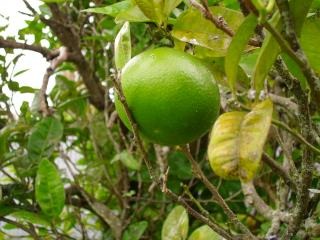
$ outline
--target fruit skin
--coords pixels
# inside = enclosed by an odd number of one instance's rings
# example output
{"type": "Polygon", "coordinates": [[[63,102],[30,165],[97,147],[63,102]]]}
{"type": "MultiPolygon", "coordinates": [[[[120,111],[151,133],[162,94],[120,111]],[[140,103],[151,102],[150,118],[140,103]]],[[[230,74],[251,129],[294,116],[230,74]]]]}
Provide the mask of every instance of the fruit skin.
{"type": "MultiPolygon", "coordinates": [[[[122,89],[131,112],[132,113],[141,135],[152,142],[164,145],[181,145],[192,141],[198,138],[204,134],[211,128],[219,113],[220,103],[219,89],[211,73],[208,69],[201,61],[190,55],[174,49],[168,48],[159,48],[146,51],[130,60],[123,69],[121,76],[122,89]]],[[[129,129],[131,128],[123,106],[116,96],[115,102],[116,108],[120,118],[129,129]]]]}

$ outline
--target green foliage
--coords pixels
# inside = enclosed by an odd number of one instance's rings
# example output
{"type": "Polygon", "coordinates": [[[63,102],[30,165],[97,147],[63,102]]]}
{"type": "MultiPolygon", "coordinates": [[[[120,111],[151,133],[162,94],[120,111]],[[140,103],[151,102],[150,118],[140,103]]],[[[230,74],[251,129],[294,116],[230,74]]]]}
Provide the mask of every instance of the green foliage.
{"type": "MultiPolygon", "coordinates": [[[[196,46],[205,47],[208,55],[212,57],[218,57],[225,56],[231,39],[227,34],[218,29],[209,21],[202,16],[200,12],[196,9],[190,8],[179,16],[174,26],[172,33],[173,36],[181,41],[186,42],[192,44],[196,46]]],[[[221,7],[211,7],[210,9],[214,15],[220,16],[224,16],[224,18],[228,23],[228,24],[235,32],[241,24],[243,18],[242,14],[236,11],[221,7]]]]}
{"type": "Polygon", "coordinates": [[[225,71],[230,87],[233,92],[235,91],[235,84],[237,80],[238,67],[239,63],[242,53],[248,42],[250,38],[253,34],[253,32],[257,24],[257,19],[255,15],[251,14],[243,21],[236,34],[233,38],[228,49],[227,54],[225,58],[225,71]]]}
{"type": "Polygon", "coordinates": [[[115,65],[117,69],[122,69],[127,62],[131,59],[131,46],[130,27],[129,22],[125,22],[115,39],[115,65]]]}
{"type": "MultiPolygon", "coordinates": [[[[200,180],[194,164],[198,163],[204,175],[239,219],[258,239],[270,239],[272,234],[278,239],[289,239],[285,234],[297,225],[298,234],[291,239],[318,239],[320,218],[319,203],[320,176],[317,152],[319,148],[319,102],[312,97],[320,85],[310,85],[310,79],[319,79],[320,69],[320,0],[290,0],[288,15],[303,52],[289,53],[283,46],[289,47],[293,40],[285,36],[288,32],[280,13],[281,8],[276,3],[271,9],[272,0],[251,1],[260,4],[257,14],[235,0],[211,0],[207,1],[171,0],[44,0],[30,3],[37,15],[20,5],[26,23],[15,31],[17,36],[12,36],[13,20],[1,15],[0,68],[0,239],[94,239],[137,240],[141,239],[164,240],[216,240],[227,239],[211,229],[204,221],[191,214],[168,195],[169,191],[199,214],[236,239],[245,239],[245,232],[227,216],[225,207],[221,208],[221,200],[200,180]],[[136,136],[123,125],[115,109],[113,79],[121,76],[121,70],[131,58],[147,50],[160,47],[174,48],[198,58],[213,75],[218,84],[221,97],[221,114],[210,134],[205,134],[189,144],[190,154],[195,160],[192,165],[182,146],[161,146],[141,140],[146,153],[140,151],[136,136]],[[68,59],[57,66],[49,79],[49,87],[44,94],[40,84],[34,85],[37,79],[42,80],[48,69],[39,69],[39,76],[27,77],[30,69],[39,68],[33,62],[22,66],[27,51],[3,47],[8,43],[3,40],[19,42],[21,48],[42,46],[49,66],[57,59],[55,55],[63,45],[68,48],[68,59]],[[154,169],[156,178],[151,179],[144,161],[145,155],[154,169]],[[304,213],[293,227],[287,220],[300,212],[304,213]],[[252,183],[255,187],[249,195],[243,189],[243,182],[252,183]],[[267,152],[274,162],[261,161],[262,152],[267,152]],[[267,30],[267,25],[281,36],[283,43],[267,30]],[[286,66],[281,69],[273,63],[280,58],[286,66]],[[48,113],[43,112],[44,96],[49,107],[48,113]],[[296,61],[303,53],[307,56],[302,62],[296,61]],[[167,185],[158,187],[155,179],[167,185]],[[95,102],[102,95],[99,108],[95,102]],[[27,101],[31,95],[33,102],[27,101]],[[23,228],[23,236],[19,235],[23,228]]],[[[142,70],[156,76],[152,65],[142,70]]],[[[149,96],[162,99],[163,95],[149,92],[149,96]]],[[[155,106],[148,112],[157,114],[161,109],[155,106]]],[[[192,132],[198,124],[194,123],[185,133],[192,132]]],[[[195,104],[189,110],[197,113],[199,106],[195,104]]],[[[180,120],[174,123],[182,127],[187,121],[180,120]]],[[[172,61],[169,66],[179,66],[182,62],[172,61]]],[[[181,85],[176,92],[184,91],[187,85],[181,85]]],[[[171,115],[177,115],[180,109],[175,109],[171,115]]],[[[140,97],[135,94],[132,98],[135,102],[140,97]]],[[[171,116],[163,116],[172,124],[171,116]]],[[[173,129],[170,133],[175,137],[178,133],[173,129]]],[[[164,108],[176,106],[170,102],[164,108]]]]}
{"type": "MultiPolygon", "coordinates": [[[[57,169],[55,165],[48,160],[44,158],[39,164],[36,178],[35,187],[35,194],[36,200],[45,214],[50,217],[58,217],[63,209],[65,201],[65,194],[63,184],[61,178],[57,169]]],[[[32,219],[31,215],[24,214],[19,216],[30,217],[32,222],[32,219]]],[[[34,221],[33,219],[33,223],[37,223],[34,221]]]]}
{"type": "Polygon", "coordinates": [[[320,73],[320,60],[319,56],[320,52],[319,48],[315,48],[313,44],[320,41],[320,19],[318,18],[308,18],[306,21],[302,30],[301,37],[301,44],[304,51],[305,51],[307,56],[310,61],[311,66],[315,69],[314,70],[320,73]]]}
{"type": "Polygon", "coordinates": [[[144,221],[142,221],[135,223],[131,224],[128,228],[124,233],[123,238],[123,240],[138,240],[140,239],[147,228],[148,226],[148,222],[144,221]]]}
{"type": "Polygon", "coordinates": [[[28,139],[28,143],[27,147],[28,153],[29,158],[34,161],[39,161],[41,158],[50,156],[52,152],[54,147],[60,140],[62,136],[63,132],[63,126],[60,121],[53,117],[49,117],[43,119],[38,123],[34,126],[28,139]]]}
{"type": "Polygon", "coordinates": [[[164,223],[162,227],[161,240],[184,240],[187,238],[189,221],[188,215],[186,211],[183,207],[179,206],[176,206],[169,214],[165,220],[164,223]]]}
{"type": "MultiPolygon", "coordinates": [[[[277,57],[280,53],[281,51],[280,47],[275,39],[272,35],[271,33],[268,33],[261,49],[255,65],[253,74],[252,78],[252,82],[253,88],[256,92],[256,97],[258,97],[260,93],[264,88],[266,78],[277,57]]],[[[273,25],[276,26],[277,31],[280,27],[280,17],[279,13],[276,13],[272,20],[273,21],[273,25]]]]}

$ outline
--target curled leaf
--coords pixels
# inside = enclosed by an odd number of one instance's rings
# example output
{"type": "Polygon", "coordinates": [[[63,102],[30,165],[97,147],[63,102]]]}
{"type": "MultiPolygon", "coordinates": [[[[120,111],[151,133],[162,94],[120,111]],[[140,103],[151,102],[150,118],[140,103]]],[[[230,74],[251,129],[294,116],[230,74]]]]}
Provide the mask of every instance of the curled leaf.
{"type": "Polygon", "coordinates": [[[130,27],[129,22],[125,22],[115,39],[115,64],[117,68],[118,69],[122,69],[127,62],[131,59],[131,46],[130,27]]]}
{"type": "Polygon", "coordinates": [[[226,179],[237,179],[239,178],[244,181],[250,181],[254,176],[259,167],[260,161],[264,146],[271,124],[273,108],[272,102],[268,99],[256,105],[250,113],[240,112],[231,112],[221,115],[216,122],[213,128],[209,145],[208,152],[210,164],[214,172],[219,176],[226,179]]]}

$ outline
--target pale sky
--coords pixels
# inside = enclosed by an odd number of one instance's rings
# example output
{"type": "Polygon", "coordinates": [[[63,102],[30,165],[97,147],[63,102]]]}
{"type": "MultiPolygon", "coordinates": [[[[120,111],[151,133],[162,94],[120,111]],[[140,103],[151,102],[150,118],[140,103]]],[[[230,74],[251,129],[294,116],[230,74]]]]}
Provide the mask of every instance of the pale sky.
{"type": "MultiPolygon", "coordinates": [[[[36,88],[40,88],[42,83],[42,78],[49,64],[46,60],[41,54],[35,53],[31,51],[21,50],[15,50],[14,53],[7,57],[7,59],[12,59],[16,55],[22,53],[25,55],[21,57],[16,66],[14,72],[17,72],[24,69],[29,69],[28,71],[12,79],[13,80],[19,82],[20,86],[27,85],[36,88]]],[[[5,21],[1,16],[0,19],[0,27],[9,23],[8,29],[4,33],[0,33],[2,37],[17,36],[18,30],[27,25],[23,21],[28,20],[28,16],[22,14],[17,11],[29,13],[24,4],[22,0],[10,0],[8,1],[2,0],[0,11],[1,15],[10,17],[9,22],[5,21]]],[[[18,111],[23,101],[27,101],[31,103],[33,98],[33,94],[26,94],[14,93],[13,98],[13,102],[15,106],[18,111]]],[[[37,0],[27,0],[36,10],[41,3],[41,1],[37,0]]],[[[54,77],[50,78],[50,84],[48,90],[52,88],[54,77]]],[[[30,36],[27,43],[32,43],[32,39],[30,36]]],[[[1,53],[5,52],[1,49],[0,49],[1,53]]],[[[10,93],[9,89],[6,93],[10,93]]]]}

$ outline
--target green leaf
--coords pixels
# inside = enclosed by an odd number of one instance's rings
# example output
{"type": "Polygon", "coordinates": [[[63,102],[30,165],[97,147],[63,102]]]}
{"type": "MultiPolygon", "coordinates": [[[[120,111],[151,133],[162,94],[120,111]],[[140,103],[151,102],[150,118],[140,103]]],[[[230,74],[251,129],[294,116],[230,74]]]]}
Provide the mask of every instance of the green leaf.
{"type": "MultiPolygon", "coordinates": [[[[17,211],[17,208],[14,207],[9,205],[8,203],[3,203],[6,201],[1,201],[0,204],[0,217],[2,217],[10,214],[14,212],[15,211],[17,211]]],[[[2,195],[1,198],[2,200],[2,195]]]]}
{"type": "MultiPolygon", "coordinates": [[[[179,16],[172,32],[173,36],[181,41],[190,43],[194,45],[204,47],[210,50],[210,55],[213,57],[218,57],[225,56],[229,45],[232,38],[219,29],[214,26],[211,22],[203,17],[201,13],[198,9],[190,8],[179,16]]],[[[243,19],[243,15],[240,12],[221,7],[211,7],[210,9],[215,16],[223,16],[230,28],[236,31],[241,24],[243,19]]]]}
{"type": "Polygon", "coordinates": [[[271,123],[273,108],[273,103],[269,100],[265,100],[254,107],[251,112],[247,113],[243,112],[229,112],[220,116],[215,123],[211,134],[211,138],[209,144],[208,153],[210,164],[214,172],[219,176],[226,179],[237,179],[239,178],[244,181],[250,181],[255,175],[259,167],[264,145],[268,134],[271,123]]]}
{"type": "Polygon", "coordinates": [[[127,1],[122,1],[114,4],[103,7],[93,8],[82,10],[84,12],[88,12],[104,14],[109,15],[113,17],[115,17],[120,13],[129,9],[134,6],[130,0],[125,0],[127,1]]]}
{"type": "Polygon", "coordinates": [[[155,22],[159,25],[161,25],[164,21],[165,17],[163,14],[163,1],[161,0],[135,0],[135,1],[137,5],[144,14],[147,17],[155,22]]]}
{"type": "MultiPolygon", "coordinates": [[[[254,70],[252,83],[253,87],[256,91],[256,96],[259,96],[259,92],[263,89],[265,79],[267,75],[274,63],[278,55],[280,54],[281,50],[277,42],[269,32],[266,37],[257,60],[254,70]]],[[[307,0],[302,2],[299,0],[293,0],[289,2],[290,6],[290,10],[292,14],[291,15],[293,19],[297,34],[300,35],[301,29],[303,25],[304,20],[307,14],[311,4],[312,0],[307,0]]],[[[280,20],[280,15],[278,11],[271,20],[271,24],[280,32],[281,30],[282,24],[280,20]]]]}
{"type": "Polygon", "coordinates": [[[122,69],[125,65],[131,58],[131,43],[130,30],[130,26],[129,22],[125,22],[124,24],[117,35],[115,39],[115,64],[117,69],[122,69]]]}
{"type": "Polygon", "coordinates": [[[34,93],[39,90],[34,88],[33,88],[29,86],[22,86],[19,88],[19,92],[22,93],[34,93]]]}
{"type": "Polygon", "coordinates": [[[15,81],[9,81],[8,84],[8,88],[12,91],[18,91],[19,89],[19,83],[15,81]]]}
{"type": "Polygon", "coordinates": [[[235,92],[235,84],[237,80],[238,70],[239,66],[239,62],[241,58],[241,55],[247,44],[250,38],[253,34],[255,28],[258,22],[257,17],[253,14],[248,15],[241,25],[233,38],[229,47],[225,59],[225,71],[228,81],[229,85],[233,92],[235,92]]]}
{"type": "Polygon", "coordinates": [[[136,223],[130,224],[126,231],[124,232],[123,239],[121,240],[139,240],[142,236],[146,229],[148,225],[148,222],[146,221],[141,221],[136,223]]]}
{"type": "Polygon", "coordinates": [[[171,175],[173,178],[177,178],[181,180],[188,180],[192,178],[193,177],[192,170],[187,158],[186,158],[185,154],[182,153],[178,151],[174,152],[170,152],[170,153],[168,156],[168,164],[170,168],[169,175],[169,179],[171,175]]]}
{"type": "Polygon", "coordinates": [[[37,173],[35,187],[35,192],[36,200],[45,214],[50,217],[58,217],[63,209],[65,201],[65,195],[64,188],[59,172],[54,164],[49,161],[49,160],[45,159],[40,162],[39,167],[37,173]]]}
{"type": "Polygon", "coordinates": [[[314,70],[320,73],[320,49],[317,45],[320,41],[320,18],[308,18],[306,21],[302,31],[301,38],[301,44],[302,48],[305,52],[310,62],[310,64],[314,70]]]}
{"type": "Polygon", "coordinates": [[[161,240],[184,240],[187,238],[189,221],[188,215],[185,209],[181,206],[177,206],[171,211],[165,220],[162,229],[162,235],[161,240]]]}
{"type": "Polygon", "coordinates": [[[86,100],[87,96],[76,96],[78,97],[70,98],[70,97],[66,100],[60,103],[57,107],[61,112],[66,111],[70,109],[72,111],[78,116],[84,116],[84,115],[86,112],[87,106],[87,102],[86,100]]]}
{"type": "Polygon", "coordinates": [[[310,8],[312,4],[313,0],[302,0],[304,1],[298,0],[291,0],[290,3],[290,9],[291,15],[293,19],[295,29],[298,36],[300,36],[300,34],[302,27],[303,26],[307,15],[310,8]]]}
{"type": "Polygon", "coordinates": [[[174,9],[183,1],[181,0],[165,0],[164,3],[163,12],[165,16],[169,16],[173,9],[174,9]]]}
{"type": "Polygon", "coordinates": [[[35,125],[30,136],[29,137],[27,146],[28,154],[29,158],[33,160],[38,160],[44,157],[50,156],[50,155],[56,143],[57,144],[61,138],[63,134],[63,126],[61,122],[57,119],[52,117],[45,117],[40,122],[35,125]]]}
{"type": "Polygon", "coordinates": [[[208,226],[206,225],[204,225],[198,228],[192,233],[188,239],[189,240],[223,240],[224,238],[219,235],[215,232],[208,226]]]}
{"type": "Polygon", "coordinates": [[[21,70],[15,73],[14,76],[15,77],[20,75],[28,71],[30,69],[23,69],[25,70],[21,70]]]}
{"type": "MultiPolygon", "coordinates": [[[[260,52],[254,68],[252,79],[252,87],[256,92],[256,97],[258,97],[260,93],[264,88],[264,86],[265,80],[278,55],[279,55],[281,51],[280,47],[277,42],[270,33],[268,33],[264,41],[260,52]]],[[[280,18],[280,14],[277,12],[271,21],[273,26],[278,30],[280,29],[281,25],[280,18]]]]}
{"type": "Polygon", "coordinates": [[[111,161],[111,163],[118,162],[116,161],[121,161],[124,165],[130,169],[135,170],[140,170],[140,164],[137,159],[132,156],[128,151],[123,151],[120,153],[115,155],[115,156],[111,161]]]}
{"type": "Polygon", "coordinates": [[[4,159],[4,155],[9,151],[8,140],[8,139],[13,128],[9,125],[8,125],[4,127],[0,130],[0,163],[1,161],[1,164],[4,159]]]}
{"type": "Polygon", "coordinates": [[[143,12],[141,11],[139,7],[135,5],[136,6],[134,6],[130,8],[125,11],[121,12],[116,16],[115,21],[117,24],[122,23],[126,21],[133,22],[153,22],[149,18],[145,16],[143,12]]]}
{"type": "Polygon", "coordinates": [[[22,210],[21,211],[17,211],[10,214],[10,216],[14,217],[19,220],[25,221],[34,224],[36,224],[45,226],[50,227],[50,222],[43,216],[39,214],[22,210]]]}

